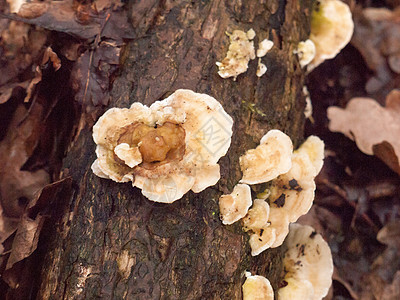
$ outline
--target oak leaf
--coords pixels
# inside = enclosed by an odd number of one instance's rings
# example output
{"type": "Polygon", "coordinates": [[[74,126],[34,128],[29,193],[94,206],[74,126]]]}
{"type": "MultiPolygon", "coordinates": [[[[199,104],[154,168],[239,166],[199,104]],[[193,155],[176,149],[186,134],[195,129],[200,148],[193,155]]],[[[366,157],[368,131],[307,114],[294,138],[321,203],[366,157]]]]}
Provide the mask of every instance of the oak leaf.
{"type": "Polygon", "coordinates": [[[359,149],[363,152],[370,155],[376,155],[388,165],[392,169],[400,174],[400,167],[399,163],[400,153],[400,90],[394,90],[386,97],[386,106],[383,107],[373,99],[369,98],[355,98],[351,99],[346,108],[332,107],[328,108],[329,129],[334,132],[341,132],[351,139],[355,141],[359,149]]]}

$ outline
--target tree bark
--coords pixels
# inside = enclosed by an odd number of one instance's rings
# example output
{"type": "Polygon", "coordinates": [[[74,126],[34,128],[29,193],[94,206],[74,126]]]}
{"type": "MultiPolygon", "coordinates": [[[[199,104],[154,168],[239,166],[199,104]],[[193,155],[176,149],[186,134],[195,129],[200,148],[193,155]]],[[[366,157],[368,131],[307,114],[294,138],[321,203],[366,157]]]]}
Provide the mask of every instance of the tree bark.
{"type": "Polygon", "coordinates": [[[308,38],[311,1],[284,0],[186,1],[147,0],[130,2],[131,21],[135,28],[136,38],[128,43],[121,58],[122,69],[112,88],[112,99],[109,107],[127,107],[132,103],[138,101],[148,105],[169,95],[177,89],[184,88],[211,95],[219,101],[234,120],[232,143],[227,155],[220,160],[221,178],[218,184],[198,194],[191,192],[172,204],[155,203],[145,199],[137,188],[96,177],[89,168],[96,157],[90,126],[85,126],[71,147],[64,162],[64,174],[73,177],[73,192],[71,196],[66,195],[63,204],[57,208],[57,213],[45,224],[38,251],[45,254],[37,299],[241,299],[241,287],[244,281],[243,270],[268,277],[276,291],[278,287],[282,269],[280,248],[268,250],[255,257],[251,257],[247,234],[242,231],[240,222],[224,227],[219,218],[218,199],[221,194],[230,192],[241,177],[239,158],[247,149],[255,147],[263,135],[270,129],[277,128],[288,134],[296,145],[302,140],[305,102],[302,93],[304,74],[293,51],[298,42],[308,38]],[[236,81],[219,77],[215,63],[225,57],[230,40],[224,33],[238,29],[246,31],[251,28],[257,33],[255,44],[265,38],[273,39],[275,46],[263,59],[269,70],[260,79],[256,75],[257,60],[250,61],[248,72],[238,76],[236,81]]]}

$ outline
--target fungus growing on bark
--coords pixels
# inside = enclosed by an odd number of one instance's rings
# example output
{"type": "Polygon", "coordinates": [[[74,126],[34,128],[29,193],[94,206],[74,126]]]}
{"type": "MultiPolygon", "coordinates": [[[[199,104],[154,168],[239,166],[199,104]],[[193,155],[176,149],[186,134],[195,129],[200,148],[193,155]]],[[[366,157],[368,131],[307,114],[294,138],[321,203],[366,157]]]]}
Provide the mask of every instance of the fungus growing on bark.
{"type": "Polygon", "coordinates": [[[324,60],[333,58],[347,45],[351,38],[354,30],[354,25],[351,12],[348,5],[339,0],[318,0],[316,3],[312,13],[311,22],[311,28],[310,39],[315,44],[316,54],[314,58],[308,66],[308,70],[312,70],[324,61],[324,60]]]}
{"type": "Polygon", "coordinates": [[[132,181],[133,185],[141,189],[144,196],[151,200],[158,202],[170,203],[180,198],[191,189],[197,193],[214,184],[219,180],[220,176],[218,161],[227,151],[230,146],[233,120],[224,110],[220,103],[213,97],[188,90],[178,90],[164,100],[155,102],[149,107],[136,102],[132,104],[130,108],[111,108],[97,122],[93,128],[93,137],[97,146],[96,150],[97,158],[92,166],[93,172],[99,177],[112,179],[117,182],[125,182],[132,181]]]}
{"type": "Polygon", "coordinates": [[[267,69],[266,65],[261,62],[261,58],[259,58],[256,72],[257,77],[260,77],[266,73],[267,69]]]}
{"type": "Polygon", "coordinates": [[[293,147],[291,139],[284,133],[278,130],[271,130],[261,138],[260,144],[257,148],[248,150],[244,155],[240,157],[240,166],[243,173],[243,177],[240,182],[250,184],[256,184],[270,181],[279,175],[287,172],[291,166],[291,158],[293,147]]]}
{"type": "Polygon", "coordinates": [[[315,45],[313,41],[309,39],[306,40],[299,43],[297,49],[293,52],[298,55],[299,59],[299,62],[302,68],[309,64],[314,58],[316,54],[316,49],[315,45]]]}
{"type": "Polygon", "coordinates": [[[256,56],[260,58],[264,56],[265,56],[268,51],[271,50],[274,44],[273,41],[266,39],[264,39],[259,43],[258,48],[256,54],[258,55],[256,56]]]}
{"type": "Polygon", "coordinates": [[[268,218],[265,220],[267,202],[263,200],[257,199],[247,215],[244,219],[244,230],[249,231],[250,235],[249,241],[252,251],[252,256],[256,255],[269,248],[274,248],[280,246],[283,242],[289,231],[289,224],[296,221],[300,216],[308,212],[313,203],[315,187],[314,179],[322,167],[324,155],[324,143],[318,137],[310,136],[298,149],[293,152],[291,160],[291,168],[287,173],[283,174],[272,180],[269,188],[262,194],[269,201],[268,212],[269,210],[268,218]]]}
{"type": "Polygon", "coordinates": [[[255,256],[259,254],[268,248],[272,248],[280,246],[283,242],[289,231],[289,222],[287,213],[283,210],[272,207],[270,207],[270,212],[267,225],[250,235],[249,243],[252,250],[251,255],[255,256]]]}
{"type": "Polygon", "coordinates": [[[284,210],[287,214],[290,222],[295,222],[302,215],[306,214],[311,207],[314,199],[315,184],[314,179],[322,167],[324,155],[324,143],[317,136],[310,136],[298,149],[293,152],[292,159],[292,168],[286,173],[273,180],[269,189],[270,193],[269,197],[271,208],[274,207],[284,210]]]}
{"type": "Polygon", "coordinates": [[[252,255],[254,256],[271,247],[275,243],[277,230],[280,232],[285,231],[279,228],[282,220],[287,222],[287,215],[279,216],[279,211],[270,218],[270,207],[268,203],[264,200],[260,199],[256,199],[246,215],[243,219],[243,230],[249,232],[250,236],[249,243],[252,250],[252,255]],[[271,226],[273,222],[274,226],[271,226]]]}
{"type": "Polygon", "coordinates": [[[252,230],[253,232],[257,232],[261,229],[267,226],[268,226],[268,222],[270,210],[270,206],[269,205],[265,200],[259,199],[255,199],[253,203],[253,205],[249,210],[247,214],[243,219],[244,229],[246,231],[252,230]]]}
{"type": "Polygon", "coordinates": [[[311,123],[314,123],[314,120],[312,116],[313,110],[310,94],[306,86],[303,86],[303,94],[305,97],[306,105],[304,110],[304,114],[307,119],[310,119],[311,123]]]}
{"type": "Polygon", "coordinates": [[[222,195],[219,199],[220,216],[223,224],[227,225],[232,224],[242,218],[246,215],[252,203],[251,192],[250,187],[245,184],[237,184],[234,188],[232,193],[228,195],[222,195]]]}
{"type": "Polygon", "coordinates": [[[274,292],[272,287],[268,279],[262,276],[258,275],[253,275],[252,276],[250,272],[246,272],[246,280],[242,286],[243,296],[243,300],[274,300],[274,292]]]}
{"type": "Polygon", "coordinates": [[[285,245],[288,249],[284,257],[284,265],[286,274],[284,278],[286,286],[278,290],[279,300],[319,300],[326,296],[332,283],[333,263],[330,248],[321,235],[317,234],[312,227],[298,224],[291,224],[289,234],[285,241],[285,245]]]}
{"type": "Polygon", "coordinates": [[[240,74],[246,72],[250,60],[255,58],[254,42],[251,40],[255,38],[255,33],[253,29],[251,29],[246,33],[240,30],[236,30],[231,34],[227,34],[230,39],[230,43],[226,57],[220,62],[216,62],[216,64],[219,68],[218,74],[223,78],[235,77],[232,79],[236,80],[236,77],[240,74]]]}

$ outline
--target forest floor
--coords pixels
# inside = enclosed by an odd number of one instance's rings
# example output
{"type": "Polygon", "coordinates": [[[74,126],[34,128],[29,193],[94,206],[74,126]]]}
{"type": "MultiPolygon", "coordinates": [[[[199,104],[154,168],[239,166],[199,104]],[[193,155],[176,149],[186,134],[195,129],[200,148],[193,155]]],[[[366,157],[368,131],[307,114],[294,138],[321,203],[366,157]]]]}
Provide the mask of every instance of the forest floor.
{"type": "MultiPolygon", "coordinates": [[[[314,226],[322,234],[331,247],[335,266],[333,287],[326,299],[400,299],[400,180],[397,168],[398,161],[392,151],[381,151],[374,149],[375,156],[365,154],[359,150],[355,143],[341,133],[329,131],[330,121],[327,114],[328,108],[334,106],[345,108],[351,99],[358,97],[372,98],[385,107],[385,99],[390,92],[399,86],[399,70],[396,70],[393,56],[400,52],[400,12],[386,10],[395,8],[395,1],[364,1],[363,6],[353,4],[352,9],[355,22],[355,31],[351,43],[334,59],[327,61],[311,72],[306,79],[313,106],[313,114],[306,124],[306,135],[316,135],[325,141],[326,147],[324,167],[316,180],[317,184],[315,203],[309,214],[301,218],[300,222],[314,226]]],[[[363,120],[355,113],[346,126],[355,130],[349,133],[358,145],[364,143],[375,144],[373,140],[380,137],[372,137],[370,133],[382,128],[382,139],[393,137],[393,141],[400,139],[400,131],[394,128],[400,124],[400,112],[393,110],[394,118],[381,112],[380,108],[372,107],[366,112],[359,107],[359,114],[370,114],[363,120]]]]}

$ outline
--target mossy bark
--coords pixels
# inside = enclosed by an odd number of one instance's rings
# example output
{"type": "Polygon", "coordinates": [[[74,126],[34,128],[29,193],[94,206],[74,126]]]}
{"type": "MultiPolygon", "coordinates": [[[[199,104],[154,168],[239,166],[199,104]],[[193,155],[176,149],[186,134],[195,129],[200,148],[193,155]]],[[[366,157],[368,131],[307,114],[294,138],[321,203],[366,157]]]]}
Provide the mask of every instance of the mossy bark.
{"type": "Polygon", "coordinates": [[[138,101],[148,105],[167,96],[180,87],[211,95],[221,102],[225,109],[234,119],[232,143],[227,155],[220,160],[222,178],[217,185],[197,194],[190,192],[172,204],[161,204],[152,202],[143,197],[137,188],[96,177],[89,168],[95,157],[95,146],[88,126],[83,129],[68,153],[64,165],[74,183],[74,191],[63,207],[63,213],[47,231],[40,243],[46,243],[44,262],[37,299],[241,299],[241,287],[244,281],[243,270],[269,277],[274,288],[278,287],[282,269],[280,249],[271,249],[251,258],[247,234],[242,231],[240,222],[230,226],[223,226],[219,218],[218,199],[221,194],[230,192],[241,177],[238,159],[247,149],[255,147],[262,135],[272,128],[279,128],[290,136],[296,145],[302,139],[305,101],[302,92],[304,74],[293,51],[299,41],[307,39],[309,27],[311,0],[303,1],[253,0],[175,1],[145,0],[130,3],[131,19],[138,37],[128,43],[121,58],[122,70],[113,84],[111,107],[127,107],[133,102],[138,101]],[[262,60],[268,67],[267,73],[259,79],[256,75],[257,60],[250,61],[248,72],[238,76],[236,81],[219,77],[215,63],[224,59],[230,41],[225,33],[238,29],[246,31],[251,28],[256,32],[255,44],[265,38],[273,39],[275,46],[262,60]]]}

